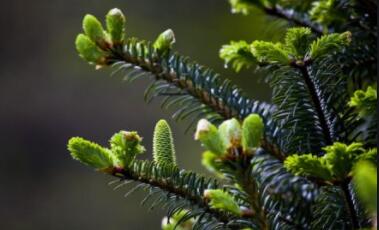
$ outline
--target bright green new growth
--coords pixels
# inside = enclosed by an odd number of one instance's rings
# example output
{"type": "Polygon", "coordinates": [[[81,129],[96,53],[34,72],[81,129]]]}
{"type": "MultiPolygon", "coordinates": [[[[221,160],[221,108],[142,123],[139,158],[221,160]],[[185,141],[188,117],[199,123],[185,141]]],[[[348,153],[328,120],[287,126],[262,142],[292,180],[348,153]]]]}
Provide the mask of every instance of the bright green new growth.
{"type": "Polygon", "coordinates": [[[103,147],[97,144],[84,139],[80,137],[75,137],[70,139],[68,143],[68,149],[74,159],[78,160],[82,163],[100,170],[107,172],[112,168],[127,168],[132,161],[134,160],[136,155],[144,152],[145,148],[141,144],[142,139],[136,132],[120,131],[112,136],[109,141],[110,145],[110,149],[103,147]]]}
{"type": "Polygon", "coordinates": [[[264,124],[262,118],[257,114],[250,114],[249,116],[244,119],[242,126],[242,142],[243,150],[246,151],[250,151],[254,148],[255,148],[259,147],[262,137],[263,139],[264,131],[264,124]]]}
{"type": "Polygon", "coordinates": [[[101,24],[98,19],[95,16],[88,14],[84,17],[83,22],[83,29],[86,35],[96,44],[102,49],[104,50],[108,48],[109,46],[109,39],[107,34],[104,30],[101,24]]]}
{"type": "Polygon", "coordinates": [[[257,61],[266,64],[290,65],[294,61],[305,61],[308,59],[316,59],[341,49],[351,43],[351,32],[340,33],[342,34],[337,33],[325,35],[313,41],[313,37],[309,28],[301,27],[295,27],[287,30],[284,43],[277,43],[262,41],[255,41],[251,44],[249,44],[245,41],[235,42],[231,42],[231,44],[223,46],[220,51],[220,56],[225,62],[227,64],[231,63],[233,68],[238,72],[244,67],[249,68],[257,61]]]}
{"type": "Polygon", "coordinates": [[[375,164],[377,163],[377,148],[373,148],[361,154],[357,157],[357,161],[368,161],[375,164]]]}
{"type": "Polygon", "coordinates": [[[155,41],[153,46],[157,51],[158,53],[163,54],[171,49],[173,45],[175,42],[175,37],[174,33],[171,29],[167,29],[167,30],[163,32],[159,35],[155,41]]]}
{"type": "Polygon", "coordinates": [[[290,63],[289,53],[288,53],[282,43],[275,43],[263,41],[254,41],[252,44],[252,52],[259,62],[265,63],[278,64],[286,65],[290,63]]]}
{"type": "Polygon", "coordinates": [[[126,20],[124,15],[120,9],[115,8],[111,10],[110,10],[106,16],[106,20],[107,30],[110,35],[111,39],[114,44],[120,44],[124,41],[125,35],[125,26],[126,20]]]}
{"type": "Polygon", "coordinates": [[[154,162],[159,165],[167,165],[176,166],[176,159],[174,146],[172,134],[171,130],[168,124],[165,120],[161,120],[157,122],[157,123],[154,130],[153,143],[153,152],[154,162]]]}
{"type": "Polygon", "coordinates": [[[299,155],[295,154],[290,156],[285,160],[284,165],[287,169],[290,172],[297,176],[313,177],[322,179],[327,181],[332,179],[332,174],[324,158],[320,158],[311,154],[307,154],[299,155]]]}
{"type": "Polygon", "coordinates": [[[123,168],[127,167],[136,156],[136,155],[141,154],[145,152],[145,148],[141,145],[142,138],[136,133],[138,132],[119,131],[119,132],[113,135],[109,141],[110,142],[111,150],[114,155],[117,162],[115,162],[117,166],[118,167],[123,168]]]}
{"type": "Polygon", "coordinates": [[[223,141],[217,129],[217,127],[212,124],[205,119],[201,119],[198,123],[195,135],[195,140],[199,140],[205,147],[205,148],[209,150],[213,153],[217,155],[223,155],[226,151],[226,146],[223,141]]]}
{"type": "Polygon", "coordinates": [[[376,87],[370,86],[369,86],[366,91],[362,90],[358,90],[354,92],[354,96],[350,99],[349,105],[350,107],[354,107],[359,111],[359,115],[362,117],[375,114],[376,110],[377,96],[377,91],[376,87]]]}
{"type": "Polygon", "coordinates": [[[80,137],[74,137],[69,140],[68,145],[68,150],[70,151],[71,155],[74,159],[79,161],[84,164],[99,170],[106,170],[114,167],[114,158],[112,152],[108,149],[104,148],[97,144],[84,139],[80,137]]]}
{"type": "Polygon", "coordinates": [[[323,36],[312,42],[311,46],[310,47],[309,55],[312,59],[316,59],[322,57],[322,56],[331,54],[333,51],[337,51],[350,44],[352,35],[351,32],[346,32],[342,33],[334,33],[326,35],[323,36]]]}
{"type": "Polygon", "coordinates": [[[362,143],[353,143],[349,145],[337,142],[332,145],[325,147],[326,154],[323,156],[328,164],[331,171],[334,175],[334,177],[341,179],[347,176],[351,170],[355,161],[356,157],[365,152],[365,150],[362,143]]]}
{"type": "Polygon", "coordinates": [[[250,68],[256,61],[256,60],[251,51],[252,46],[245,41],[241,41],[235,42],[236,41],[231,41],[231,43],[227,45],[223,45],[221,49],[220,48],[219,56],[224,60],[226,65],[227,65],[231,64],[232,68],[237,72],[238,72],[243,68],[250,68]]]}
{"type": "Polygon", "coordinates": [[[353,174],[353,178],[354,186],[360,198],[363,202],[365,206],[371,213],[376,214],[377,212],[377,168],[372,163],[365,161],[360,161],[354,168],[353,174]]]}
{"type": "Polygon", "coordinates": [[[313,177],[322,179],[327,181],[332,179],[337,180],[343,180],[351,171],[355,163],[361,160],[372,160],[376,158],[377,154],[376,148],[366,151],[363,147],[362,143],[353,143],[349,145],[337,142],[332,145],[324,147],[325,155],[321,157],[318,157],[311,154],[295,155],[290,156],[285,160],[284,165],[288,171],[298,176],[313,177]]]}
{"type": "Polygon", "coordinates": [[[187,212],[186,210],[181,210],[183,211],[176,212],[173,216],[169,218],[165,217],[162,219],[162,223],[161,226],[162,230],[191,230],[193,226],[194,220],[195,222],[194,218],[192,218],[183,222],[178,224],[179,221],[185,216],[187,212]]]}
{"type": "Polygon", "coordinates": [[[240,122],[237,119],[233,118],[220,123],[222,124],[218,127],[218,132],[224,145],[227,148],[236,147],[240,146],[242,137],[241,128],[240,122]]]}
{"type": "Polygon", "coordinates": [[[105,60],[105,56],[104,52],[97,47],[95,43],[90,40],[87,36],[83,34],[79,34],[77,37],[75,42],[76,48],[81,57],[87,61],[87,62],[95,64],[103,64],[104,60],[105,60]]]}
{"type": "Polygon", "coordinates": [[[294,27],[296,28],[292,28],[288,29],[285,38],[285,43],[286,47],[292,55],[294,55],[296,59],[302,58],[304,57],[308,49],[309,43],[311,39],[311,31],[309,28],[301,27],[294,27]]]}
{"type": "Polygon", "coordinates": [[[235,200],[233,196],[232,196],[228,193],[227,192],[220,189],[209,189],[204,191],[204,198],[209,199],[209,203],[212,209],[219,209],[225,211],[227,211],[233,213],[237,215],[241,215],[242,213],[238,204],[235,200]]]}

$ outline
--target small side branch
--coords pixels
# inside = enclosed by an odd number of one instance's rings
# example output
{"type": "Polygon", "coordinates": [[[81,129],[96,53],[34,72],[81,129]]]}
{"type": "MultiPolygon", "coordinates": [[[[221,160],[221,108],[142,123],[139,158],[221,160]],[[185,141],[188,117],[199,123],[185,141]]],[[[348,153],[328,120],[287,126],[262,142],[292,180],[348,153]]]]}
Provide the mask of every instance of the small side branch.
{"type": "Polygon", "coordinates": [[[302,17],[292,10],[287,10],[277,5],[271,8],[264,8],[264,10],[267,14],[280,18],[290,21],[300,26],[309,27],[314,33],[318,35],[322,35],[323,31],[321,25],[316,24],[310,21],[309,19],[302,17]]]}
{"type": "Polygon", "coordinates": [[[295,63],[291,63],[292,66],[300,70],[300,71],[309,91],[310,96],[316,111],[324,137],[326,146],[327,145],[329,145],[333,144],[332,132],[331,131],[329,127],[329,125],[326,118],[326,115],[323,110],[322,107],[321,99],[317,93],[316,88],[310,76],[307,68],[308,68],[307,64],[300,65],[295,63]]]}
{"type": "Polygon", "coordinates": [[[263,206],[259,197],[258,185],[254,177],[251,176],[251,169],[250,162],[253,156],[248,156],[242,154],[238,160],[239,162],[234,172],[235,180],[239,183],[241,187],[245,192],[248,197],[248,201],[254,211],[254,215],[258,221],[260,226],[260,229],[265,230],[269,229],[268,221],[263,206]]]}
{"type": "Polygon", "coordinates": [[[346,181],[341,184],[341,185],[344,196],[344,200],[346,204],[348,212],[349,215],[352,222],[353,228],[354,229],[358,229],[360,228],[358,220],[357,213],[355,209],[349,189],[349,181],[346,181]]]}
{"type": "Polygon", "coordinates": [[[181,188],[176,185],[172,184],[167,181],[162,181],[152,178],[147,177],[143,175],[139,175],[133,172],[125,170],[122,170],[113,174],[113,176],[123,179],[135,181],[139,183],[147,184],[153,187],[155,187],[167,192],[175,195],[189,201],[192,205],[196,205],[204,210],[204,212],[208,213],[220,222],[226,224],[230,221],[230,216],[225,213],[219,211],[215,209],[211,209],[208,204],[206,200],[201,197],[195,195],[189,191],[185,189],[181,188]]]}

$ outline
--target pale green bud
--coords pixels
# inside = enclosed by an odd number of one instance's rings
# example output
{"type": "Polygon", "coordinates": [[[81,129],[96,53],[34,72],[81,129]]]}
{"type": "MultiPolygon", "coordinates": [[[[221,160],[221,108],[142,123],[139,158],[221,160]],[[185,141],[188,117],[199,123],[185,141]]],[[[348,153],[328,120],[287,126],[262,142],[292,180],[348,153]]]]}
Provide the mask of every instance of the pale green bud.
{"type": "Polygon", "coordinates": [[[113,135],[109,141],[111,146],[111,150],[115,157],[116,162],[115,163],[117,167],[124,168],[128,166],[131,161],[135,159],[136,155],[141,154],[145,151],[145,148],[141,145],[142,139],[137,133],[138,132],[121,131],[113,135]]]}
{"type": "Polygon", "coordinates": [[[99,20],[95,17],[92,15],[88,14],[84,17],[83,22],[83,29],[86,35],[97,45],[102,49],[105,50],[111,47],[107,34],[104,30],[99,20]]]}
{"type": "Polygon", "coordinates": [[[198,123],[197,125],[197,129],[195,135],[195,140],[199,140],[205,147],[205,148],[218,155],[223,155],[226,151],[226,149],[224,144],[220,136],[216,127],[217,126],[215,126],[205,119],[201,119],[198,123]]]}
{"type": "Polygon", "coordinates": [[[110,35],[111,39],[114,44],[120,44],[124,41],[125,33],[125,26],[126,20],[124,15],[120,9],[115,8],[111,10],[110,10],[106,16],[106,20],[107,30],[110,35]]]}
{"type": "Polygon", "coordinates": [[[234,118],[233,118],[223,122],[218,128],[218,132],[221,137],[222,141],[226,147],[226,148],[235,147],[239,147],[241,143],[241,126],[238,120],[234,118]]]}
{"type": "Polygon", "coordinates": [[[174,33],[171,29],[167,29],[167,30],[161,33],[158,37],[154,43],[154,47],[158,52],[159,53],[164,53],[170,50],[175,42],[175,37],[174,33]]]}
{"type": "Polygon", "coordinates": [[[99,49],[94,42],[91,41],[87,36],[83,34],[79,34],[77,37],[75,42],[76,48],[80,56],[87,61],[91,63],[98,64],[104,64],[106,59],[105,56],[104,52],[99,49]]]}
{"type": "Polygon", "coordinates": [[[262,139],[264,132],[264,126],[262,118],[257,114],[250,114],[249,116],[244,119],[242,127],[242,142],[243,150],[246,151],[250,151],[254,148],[259,147],[261,139],[262,139]]]}

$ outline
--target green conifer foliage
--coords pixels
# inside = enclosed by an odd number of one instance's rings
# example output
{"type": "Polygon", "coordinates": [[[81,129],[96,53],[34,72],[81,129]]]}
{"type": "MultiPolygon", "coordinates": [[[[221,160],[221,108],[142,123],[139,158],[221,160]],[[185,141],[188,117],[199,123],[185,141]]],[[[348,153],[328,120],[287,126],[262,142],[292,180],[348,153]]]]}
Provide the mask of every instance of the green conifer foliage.
{"type": "Polygon", "coordinates": [[[84,164],[99,170],[106,170],[112,168],[114,165],[114,159],[113,155],[109,149],[104,148],[97,144],[84,139],[79,137],[74,137],[69,140],[68,145],[68,149],[71,153],[72,157],[77,160],[84,164]]]}
{"type": "Polygon", "coordinates": [[[152,208],[161,205],[168,210],[161,227],[165,230],[182,229],[268,229],[281,230],[304,229],[369,229],[376,226],[377,134],[377,88],[374,81],[377,77],[377,47],[376,0],[307,0],[303,1],[285,0],[229,0],[232,12],[247,15],[261,10],[270,17],[288,21],[288,28],[281,41],[234,41],[221,47],[219,56],[237,72],[254,67],[263,74],[272,91],[272,99],[270,103],[258,101],[248,97],[228,79],[224,80],[212,69],[205,67],[174,51],[175,36],[173,31],[169,29],[158,35],[154,43],[134,38],[127,33],[125,16],[120,9],[111,9],[106,16],[106,31],[96,16],[86,15],[83,21],[83,33],[78,35],[75,42],[78,53],[85,61],[98,67],[109,67],[114,69],[113,75],[125,74],[124,78],[130,82],[138,78],[149,77],[154,79],[145,92],[146,101],[163,97],[162,108],[167,109],[177,108],[171,118],[177,121],[187,120],[189,124],[187,131],[192,131],[197,123],[194,138],[206,149],[202,155],[202,164],[212,175],[204,176],[181,168],[177,165],[172,133],[167,121],[161,119],[156,125],[153,136],[153,160],[140,160],[139,155],[145,151],[141,138],[135,131],[121,131],[111,136],[109,149],[79,137],[69,139],[68,148],[72,157],[82,163],[119,179],[116,188],[122,187],[123,183],[136,182],[136,186],[128,191],[127,195],[139,189],[148,193],[141,203],[152,208]]]}

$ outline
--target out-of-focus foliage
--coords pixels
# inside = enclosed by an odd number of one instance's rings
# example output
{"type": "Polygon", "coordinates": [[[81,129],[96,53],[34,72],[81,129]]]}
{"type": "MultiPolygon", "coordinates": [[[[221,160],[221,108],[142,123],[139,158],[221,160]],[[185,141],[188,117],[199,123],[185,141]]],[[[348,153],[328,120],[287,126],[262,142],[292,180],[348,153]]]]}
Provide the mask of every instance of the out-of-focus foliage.
{"type": "Polygon", "coordinates": [[[376,214],[377,212],[377,168],[372,163],[365,161],[361,161],[355,166],[354,173],[354,179],[353,181],[358,194],[360,198],[368,210],[372,213],[376,214]]]}
{"type": "Polygon", "coordinates": [[[349,106],[356,108],[361,116],[363,117],[367,115],[372,115],[376,113],[377,97],[377,89],[373,87],[369,86],[366,91],[362,90],[359,90],[355,91],[353,97],[351,97],[349,104],[349,106]]]}

